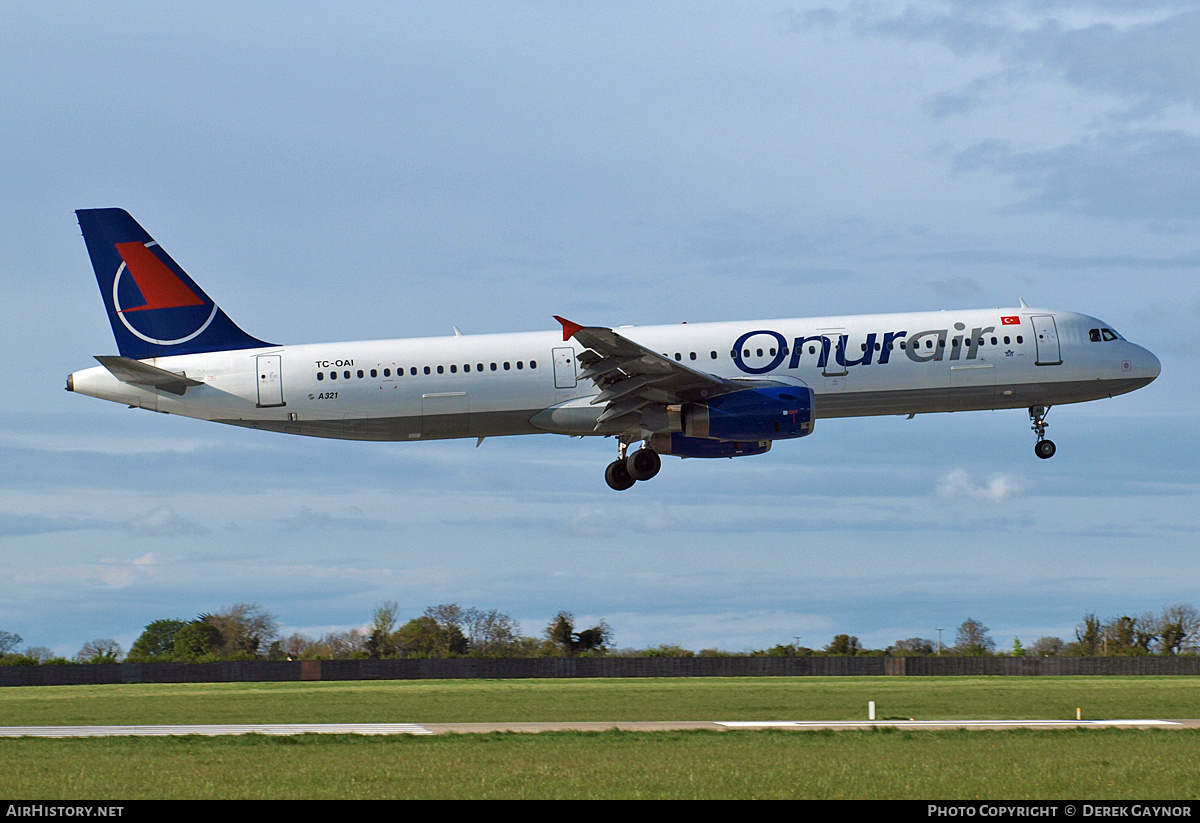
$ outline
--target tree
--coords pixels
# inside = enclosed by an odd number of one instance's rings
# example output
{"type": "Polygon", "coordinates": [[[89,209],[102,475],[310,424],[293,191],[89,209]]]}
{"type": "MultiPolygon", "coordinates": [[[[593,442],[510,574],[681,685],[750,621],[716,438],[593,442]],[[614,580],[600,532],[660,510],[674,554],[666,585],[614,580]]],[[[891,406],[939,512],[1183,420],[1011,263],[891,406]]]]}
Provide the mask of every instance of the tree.
{"type": "Polygon", "coordinates": [[[1200,628],[1200,611],[1190,604],[1180,603],[1164,608],[1159,624],[1159,648],[1163,655],[1175,655],[1196,645],[1196,638],[1200,628]]]}
{"type": "Polygon", "coordinates": [[[1064,647],[1064,642],[1059,637],[1043,636],[1037,640],[1029,647],[1028,652],[1029,655],[1040,657],[1055,656],[1062,654],[1064,647]]]}
{"type": "Polygon", "coordinates": [[[1103,627],[1103,654],[1108,655],[1126,655],[1138,652],[1137,635],[1137,620],[1129,615],[1115,618],[1111,618],[1103,627]]]}
{"type": "Polygon", "coordinates": [[[694,657],[695,653],[676,644],[661,644],[661,645],[650,647],[641,652],[639,656],[648,657],[668,657],[672,658],[685,657],[694,657]]]}
{"type": "Polygon", "coordinates": [[[463,622],[468,634],[471,654],[483,656],[503,656],[512,655],[519,646],[519,624],[510,616],[495,610],[485,612],[474,607],[463,612],[463,622]]]}
{"type": "Polygon", "coordinates": [[[993,653],[995,648],[995,642],[987,633],[991,630],[976,619],[968,618],[956,629],[956,642],[954,649],[958,654],[969,656],[985,656],[993,653]]]}
{"type": "Polygon", "coordinates": [[[1143,612],[1136,620],[1134,628],[1134,643],[1140,654],[1150,654],[1151,647],[1158,638],[1159,634],[1159,622],[1156,616],[1150,612],[1143,612]]]}
{"type": "Polygon", "coordinates": [[[902,657],[911,656],[928,656],[933,654],[935,642],[929,639],[916,637],[903,640],[898,640],[887,650],[889,655],[902,657]]]}
{"type": "Polygon", "coordinates": [[[221,632],[212,624],[202,619],[198,619],[187,624],[176,633],[172,649],[171,659],[180,662],[194,662],[215,657],[222,644],[221,632]]]}
{"type": "Polygon", "coordinates": [[[278,624],[274,617],[258,604],[237,603],[220,613],[201,615],[200,620],[216,628],[220,636],[219,648],[214,650],[223,659],[252,658],[265,654],[271,643],[277,636],[278,624]]]}
{"type": "Polygon", "coordinates": [[[467,653],[469,644],[465,636],[457,626],[443,627],[432,617],[424,615],[404,623],[395,633],[395,640],[399,654],[406,657],[440,657],[461,656],[467,653]]]}
{"type": "Polygon", "coordinates": [[[589,652],[602,652],[612,645],[612,630],[602,619],[597,626],[575,633],[574,628],[574,614],[561,610],[543,632],[547,638],[545,646],[549,652],[574,656],[589,652]]]}
{"type": "Polygon", "coordinates": [[[319,642],[325,656],[330,659],[347,659],[365,656],[368,635],[359,629],[353,629],[343,632],[331,632],[325,635],[319,642]]]}
{"type": "Polygon", "coordinates": [[[1100,621],[1096,617],[1094,613],[1089,613],[1084,616],[1083,620],[1076,628],[1077,651],[1080,656],[1090,657],[1097,656],[1100,650],[1102,638],[1100,621]]]}
{"type": "Polygon", "coordinates": [[[442,604],[426,608],[423,619],[433,621],[437,628],[431,635],[435,643],[432,656],[441,657],[464,655],[469,651],[469,642],[463,630],[464,610],[457,604],[442,604]]]}
{"type": "MultiPolygon", "coordinates": [[[[801,646],[797,646],[793,644],[778,644],[767,649],[751,651],[749,656],[754,657],[785,657],[812,656],[814,650],[801,646]]],[[[700,656],[711,656],[705,654],[706,650],[702,650],[700,656]]]]}
{"type": "Polygon", "coordinates": [[[0,630],[0,655],[4,655],[13,653],[18,645],[23,642],[23,638],[18,634],[0,630]]]}
{"type": "Polygon", "coordinates": [[[86,663],[111,663],[120,661],[122,653],[121,646],[113,639],[97,639],[84,644],[75,657],[75,662],[86,663]]]}
{"type": "Polygon", "coordinates": [[[171,659],[174,649],[175,640],[180,630],[187,625],[187,621],[172,619],[156,620],[144,627],[143,633],[135,640],[126,658],[127,662],[146,662],[171,659]]]}
{"type": "MultiPolygon", "coordinates": [[[[44,664],[56,659],[56,656],[51,648],[43,646],[33,646],[26,649],[24,655],[39,664],[44,664]]],[[[58,661],[64,661],[64,658],[57,658],[58,661]]]]}
{"type": "Polygon", "coordinates": [[[838,634],[833,639],[825,648],[826,653],[837,655],[843,655],[852,656],[857,654],[862,650],[858,637],[845,634],[838,634]]]}
{"type": "Polygon", "coordinates": [[[376,659],[395,657],[398,651],[398,647],[394,636],[397,605],[394,601],[387,601],[375,610],[373,622],[366,643],[366,653],[369,658],[376,659]]]}

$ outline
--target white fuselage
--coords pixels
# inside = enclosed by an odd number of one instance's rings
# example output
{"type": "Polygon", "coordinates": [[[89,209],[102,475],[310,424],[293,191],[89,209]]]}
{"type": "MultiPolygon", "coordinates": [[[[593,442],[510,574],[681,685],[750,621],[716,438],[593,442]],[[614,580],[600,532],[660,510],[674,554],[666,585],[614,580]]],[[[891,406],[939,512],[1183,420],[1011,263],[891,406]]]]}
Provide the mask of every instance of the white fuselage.
{"type": "MultiPolygon", "coordinates": [[[[251,427],[306,435],[365,440],[410,440],[493,436],[549,432],[577,435],[613,433],[597,428],[596,386],[577,376],[576,356],[586,348],[555,331],[280,346],[158,358],[142,361],[201,383],[180,394],[120,380],[102,366],[73,373],[68,384],[76,392],[156,411],[251,427]]],[[[1019,308],[630,327],[617,330],[621,335],[696,370],[724,378],[799,384],[813,390],[815,418],[1046,406],[1108,397],[1137,389],[1157,377],[1160,364],[1152,353],[1112,333],[1102,321],[1075,312],[1019,308]]]]}

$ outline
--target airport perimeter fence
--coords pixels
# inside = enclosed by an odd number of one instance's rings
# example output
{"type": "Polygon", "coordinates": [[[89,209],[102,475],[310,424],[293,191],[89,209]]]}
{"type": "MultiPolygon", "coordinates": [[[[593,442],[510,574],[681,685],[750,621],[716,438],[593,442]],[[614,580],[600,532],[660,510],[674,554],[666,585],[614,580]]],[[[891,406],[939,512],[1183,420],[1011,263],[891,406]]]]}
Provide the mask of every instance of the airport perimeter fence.
{"type": "Polygon", "coordinates": [[[0,686],[213,682],[345,681],[356,680],[674,677],[851,676],[1077,676],[1200,675],[1200,657],[1013,658],[1009,657],[874,657],[813,657],[491,658],[275,661],[243,661],[204,663],[133,663],[24,665],[0,666],[0,686]]]}

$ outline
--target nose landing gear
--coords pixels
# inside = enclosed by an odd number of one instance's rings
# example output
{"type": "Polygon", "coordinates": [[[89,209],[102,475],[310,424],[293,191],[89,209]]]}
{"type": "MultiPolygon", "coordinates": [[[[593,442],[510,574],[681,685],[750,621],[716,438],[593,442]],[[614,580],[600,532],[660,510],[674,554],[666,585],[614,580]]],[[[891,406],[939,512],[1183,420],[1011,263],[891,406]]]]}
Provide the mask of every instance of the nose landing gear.
{"type": "Polygon", "coordinates": [[[618,459],[608,465],[605,472],[605,479],[610,488],[617,491],[627,490],[640,480],[644,481],[653,478],[661,469],[661,460],[658,454],[648,447],[641,448],[631,454],[627,454],[630,441],[623,437],[619,439],[618,459]]]}
{"type": "Polygon", "coordinates": [[[1048,424],[1045,419],[1051,407],[1037,405],[1029,407],[1029,414],[1031,422],[1031,428],[1037,435],[1034,451],[1038,458],[1047,459],[1053,456],[1056,451],[1056,447],[1052,440],[1045,439],[1045,430],[1048,424]]]}

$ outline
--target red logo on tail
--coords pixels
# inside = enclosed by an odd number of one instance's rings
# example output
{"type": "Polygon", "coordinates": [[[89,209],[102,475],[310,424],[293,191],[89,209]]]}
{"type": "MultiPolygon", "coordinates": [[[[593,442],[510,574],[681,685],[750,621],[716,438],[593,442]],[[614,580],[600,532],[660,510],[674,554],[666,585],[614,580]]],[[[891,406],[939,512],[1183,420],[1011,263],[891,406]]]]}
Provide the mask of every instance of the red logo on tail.
{"type": "Polygon", "coordinates": [[[141,242],[134,241],[115,244],[117,250],[147,303],[139,306],[120,309],[121,313],[204,305],[204,301],[190,289],[148,248],[141,242]]]}

